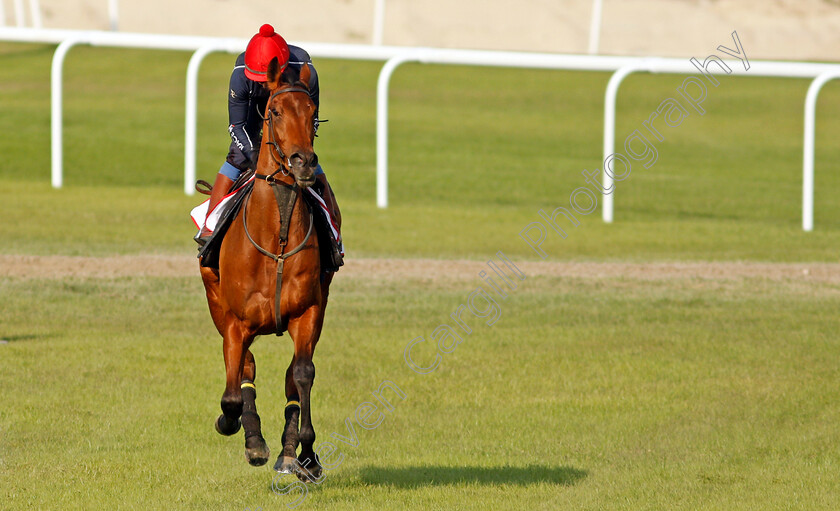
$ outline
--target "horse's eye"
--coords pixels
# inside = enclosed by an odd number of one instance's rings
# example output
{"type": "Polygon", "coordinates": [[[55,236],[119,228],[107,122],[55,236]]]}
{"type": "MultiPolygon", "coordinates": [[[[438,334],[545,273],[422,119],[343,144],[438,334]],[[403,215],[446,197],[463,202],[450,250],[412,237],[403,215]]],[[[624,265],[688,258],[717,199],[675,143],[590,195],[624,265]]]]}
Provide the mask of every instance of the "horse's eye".
{"type": "Polygon", "coordinates": [[[279,116],[280,114],[276,109],[272,108],[271,107],[270,112],[273,116],[279,116]]]}

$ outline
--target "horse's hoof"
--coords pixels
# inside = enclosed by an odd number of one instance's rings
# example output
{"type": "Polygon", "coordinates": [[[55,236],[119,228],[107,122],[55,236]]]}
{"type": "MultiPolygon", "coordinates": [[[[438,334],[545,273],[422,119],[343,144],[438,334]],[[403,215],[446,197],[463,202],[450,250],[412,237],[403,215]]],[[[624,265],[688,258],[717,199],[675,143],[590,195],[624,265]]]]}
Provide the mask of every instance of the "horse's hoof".
{"type": "Polygon", "coordinates": [[[307,468],[308,473],[303,471],[298,471],[296,475],[300,481],[307,484],[312,483],[320,483],[321,476],[321,472],[320,467],[315,474],[316,471],[309,471],[307,468]]]}
{"type": "Polygon", "coordinates": [[[282,456],[281,454],[278,458],[274,466],[274,470],[280,473],[287,474],[294,474],[298,472],[298,466],[297,468],[296,458],[287,456],[282,456]]]}
{"type": "Polygon", "coordinates": [[[265,465],[270,457],[270,450],[263,437],[258,436],[246,438],[246,457],[250,465],[257,467],[265,465]]]}
{"type": "Polygon", "coordinates": [[[241,427],[241,421],[238,417],[235,422],[231,426],[222,413],[215,422],[215,430],[220,434],[225,436],[229,436],[233,435],[239,431],[241,427]]]}
{"type": "Polygon", "coordinates": [[[298,464],[300,467],[297,472],[297,476],[299,480],[305,483],[320,483],[322,472],[322,467],[317,462],[313,464],[312,462],[307,463],[307,458],[302,460],[298,460],[298,464]]]}

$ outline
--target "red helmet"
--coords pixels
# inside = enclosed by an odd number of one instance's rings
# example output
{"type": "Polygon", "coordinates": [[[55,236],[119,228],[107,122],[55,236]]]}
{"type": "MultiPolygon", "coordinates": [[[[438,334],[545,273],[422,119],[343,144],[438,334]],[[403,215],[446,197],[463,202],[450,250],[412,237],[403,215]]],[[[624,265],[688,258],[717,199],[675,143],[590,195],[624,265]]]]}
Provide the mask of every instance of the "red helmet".
{"type": "Polygon", "coordinates": [[[288,62],[290,53],[286,42],[274,29],[270,24],[265,24],[260,27],[259,32],[250,39],[245,54],[245,75],[250,79],[259,82],[266,82],[268,65],[275,56],[280,64],[280,71],[284,70],[288,62]]]}

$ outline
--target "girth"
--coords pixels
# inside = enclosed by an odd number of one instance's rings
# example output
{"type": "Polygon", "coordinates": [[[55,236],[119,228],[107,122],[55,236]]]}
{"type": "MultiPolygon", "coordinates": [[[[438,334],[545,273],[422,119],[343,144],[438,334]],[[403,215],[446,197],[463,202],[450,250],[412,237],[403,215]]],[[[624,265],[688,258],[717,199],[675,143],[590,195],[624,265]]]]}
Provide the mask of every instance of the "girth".
{"type": "Polygon", "coordinates": [[[275,310],[276,335],[281,336],[286,329],[286,325],[281,312],[281,300],[282,278],[285,259],[302,250],[309,240],[313,229],[314,221],[311,210],[309,212],[309,227],[302,243],[289,252],[285,252],[292,215],[300,190],[297,184],[291,185],[275,179],[274,174],[264,175],[257,173],[254,177],[265,181],[271,188],[274,194],[280,216],[280,227],[279,238],[280,254],[274,254],[258,245],[249,233],[246,220],[247,214],[247,208],[250,196],[246,199],[243,208],[243,225],[247,238],[258,251],[276,261],[277,265],[276,277],[275,310]]]}

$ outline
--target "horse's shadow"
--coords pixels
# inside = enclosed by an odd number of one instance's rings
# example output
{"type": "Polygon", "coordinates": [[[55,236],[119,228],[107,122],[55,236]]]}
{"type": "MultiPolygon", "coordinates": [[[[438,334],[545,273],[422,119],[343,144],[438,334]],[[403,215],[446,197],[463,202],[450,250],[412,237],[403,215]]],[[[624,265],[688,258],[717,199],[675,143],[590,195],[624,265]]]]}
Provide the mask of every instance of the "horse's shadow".
{"type": "Polygon", "coordinates": [[[9,343],[29,340],[38,339],[43,339],[51,336],[52,335],[44,336],[40,336],[31,334],[11,335],[4,335],[0,334],[0,344],[4,344],[9,343]]]}
{"type": "Polygon", "coordinates": [[[363,467],[360,471],[361,480],[368,484],[406,488],[449,485],[463,483],[490,485],[504,484],[524,486],[539,483],[544,483],[565,486],[571,486],[589,475],[587,471],[565,466],[530,465],[523,467],[516,467],[438,466],[413,466],[394,468],[387,468],[371,466],[363,467]]]}

